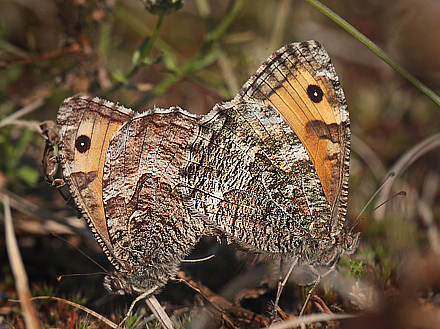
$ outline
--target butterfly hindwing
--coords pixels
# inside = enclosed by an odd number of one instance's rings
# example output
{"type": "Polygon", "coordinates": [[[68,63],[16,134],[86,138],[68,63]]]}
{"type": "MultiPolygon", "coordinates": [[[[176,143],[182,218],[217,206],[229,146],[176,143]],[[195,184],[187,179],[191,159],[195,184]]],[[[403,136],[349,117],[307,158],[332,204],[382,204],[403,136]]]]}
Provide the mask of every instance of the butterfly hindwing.
{"type": "MultiPolygon", "coordinates": [[[[340,192],[348,178],[349,132],[348,114],[342,92],[336,89],[338,85],[337,77],[325,51],[320,45],[314,42],[292,44],[282,48],[271,56],[245,85],[234,100],[215,107],[213,111],[201,121],[198,132],[189,144],[187,151],[188,161],[183,170],[184,194],[187,198],[188,207],[207,221],[220,228],[228,238],[248,250],[278,254],[295,254],[304,253],[304,244],[315,239],[330,244],[345,220],[345,209],[346,199],[341,200],[340,192]]],[[[302,258],[313,260],[316,256],[311,253],[302,258]]]]}
{"type": "Polygon", "coordinates": [[[168,110],[156,110],[147,112],[137,116],[123,126],[112,139],[109,145],[104,167],[103,188],[103,198],[109,233],[113,247],[114,254],[120,264],[117,268],[130,274],[133,282],[147,288],[154,285],[162,286],[175,274],[182,260],[194,246],[201,235],[202,225],[189,217],[182,202],[179,190],[179,171],[185,155],[186,143],[198,118],[178,108],[168,110]]]}

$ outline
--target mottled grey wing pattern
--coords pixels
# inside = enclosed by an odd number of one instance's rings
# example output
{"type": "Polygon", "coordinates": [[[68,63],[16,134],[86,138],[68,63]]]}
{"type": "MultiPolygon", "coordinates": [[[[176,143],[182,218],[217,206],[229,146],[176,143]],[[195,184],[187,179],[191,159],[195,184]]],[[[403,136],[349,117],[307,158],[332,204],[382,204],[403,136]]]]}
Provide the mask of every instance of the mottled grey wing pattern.
{"type": "Polygon", "coordinates": [[[178,188],[180,167],[185,156],[185,146],[197,120],[195,116],[176,108],[168,110],[155,110],[137,116],[119,130],[113,137],[108,148],[104,167],[103,188],[103,200],[106,214],[108,230],[113,248],[113,253],[119,265],[117,269],[128,277],[132,288],[141,292],[156,286],[161,287],[176,273],[182,260],[194,246],[202,233],[202,223],[190,218],[182,202],[178,188]]]}
{"type": "MultiPolygon", "coordinates": [[[[330,210],[312,164],[308,158],[304,148],[291,130],[288,134],[279,130],[283,121],[269,125],[261,123],[258,117],[271,108],[261,103],[227,103],[216,109],[215,115],[200,124],[199,133],[188,149],[189,161],[184,171],[185,184],[184,195],[188,198],[187,205],[195,215],[200,212],[203,218],[222,230],[227,236],[247,249],[253,249],[277,253],[293,253],[300,245],[300,241],[310,233],[310,226],[315,218],[330,216],[330,210]],[[275,139],[271,132],[271,128],[277,134],[282,135],[283,139],[275,139]],[[278,145],[284,139],[290,143],[278,145]],[[280,169],[280,164],[285,166],[286,170],[280,169]],[[298,156],[294,159],[288,158],[294,155],[298,156]],[[307,200],[307,196],[314,199],[307,200]]],[[[272,110],[271,119],[278,114],[272,110]]]]}
{"type": "MultiPolygon", "coordinates": [[[[183,192],[186,204],[194,216],[199,216],[222,231],[228,239],[238,244],[246,250],[281,255],[301,255],[303,262],[313,262],[319,259],[326,263],[321,254],[333,248],[340,229],[339,223],[345,221],[345,211],[340,211],[341,204],[339,194],[342,178],[348,175],[349,142],[344,142],[349,134],[348,114],[342,100],[326,102],[322,97],[323,91],[334,86],[327,76],[338,82],[328,57],[315,58],[310,52],[310,46],[322,48],[317,43],[289,44],[271,56],[268,60],[246,84],[234,100],[215,107],[211,113],[201,121],[198,129],[187,147],[188,162],[182,168],[183,192]],[[317,77],[314,71],[318,65],[323,69],[330,67],[321,77],[317,77]],[[325,117],[321,106],[331,106],[329,116],[325,117]]],[[[329,94],[336,95],[333,88],[329,94]]]]}
{"type": "Polygon", "coordinates": [[[247,82],[243,87],[238,96],[246,100],[261,100],[277,110],[295,132],[308,152],[319,177],[327,199],[332,209],[331,232],[339,232],[345,223],[348,194],[349,164],[351,135],[348,109],[345,98],[339,79],[328,54],[316,40],[286,45],[270,57],[247,82]]]}
{"type": "MultiPolygon", "coordinates": [[[[57,122],[60,126],[60,153],[64,176],[77,203],[111,262],[118,270],[105,278],[105,285],[112,291],[120,293],[156,293],[176,272],[181,262],[203,234],[218,233],[247,250],[272,255],[299,257],[299,263],[331,265],[345,252],[352,253],[359,243],[359,236],[343,228],[346,217],[350,144],[349,118],[344,96],[335,71],[325,50],[315,41],[287,45],[272,55],[247,82],[233,100],[216,106],[207,116],[200,118],[177,108],[150,111],[140,114],[108,102],[83,96],[76,96],[66,100],[60,108],[57,122]]],[[[47,176],[52,179],[52,171],[47,176]]]]}

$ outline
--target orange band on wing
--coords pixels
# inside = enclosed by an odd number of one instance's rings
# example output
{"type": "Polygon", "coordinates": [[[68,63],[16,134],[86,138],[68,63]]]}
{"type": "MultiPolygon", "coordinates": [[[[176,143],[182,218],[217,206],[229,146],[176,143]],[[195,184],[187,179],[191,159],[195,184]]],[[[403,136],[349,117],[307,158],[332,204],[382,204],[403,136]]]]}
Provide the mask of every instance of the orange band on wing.
{"type": "Polygon", "coordinates": [[[330,204],[333,204],[337,196],[338,190],[334,190],[335,182],[339,182],[342,157],[339,130],[341,121],[327,100],[328,90],[323,82],[315,80],[309,72],[301,66],[297,66],[297,74],[288,73],[286,77],[279,71],[274,70],[273,74],[278,77],[277,83],[272,86],[268,78],[265,82],[273,91],[267,95],[268,99],[264,101],[276,108],[285,120],[294,131],[306,149],[318,174],[325,193],[330,204]]]}

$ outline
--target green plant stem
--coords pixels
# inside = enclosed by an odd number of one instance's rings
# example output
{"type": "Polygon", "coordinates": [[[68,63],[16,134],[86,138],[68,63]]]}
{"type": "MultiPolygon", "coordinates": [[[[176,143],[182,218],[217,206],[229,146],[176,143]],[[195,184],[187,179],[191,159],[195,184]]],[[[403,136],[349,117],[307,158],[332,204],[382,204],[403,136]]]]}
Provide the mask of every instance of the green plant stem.
{"type": "MultiPolygon", "coordinates": [[[[225,34],[232,23],[242,10],[247,0],[237,0],[231,10],[228,14],[216,28],[208,33],[205,39],[205,42],[198,51],[191,59],[181,66],[173,71],[173,74],[161,81],[154,89],[154,96],[160,96],[166,93],[168,89],[181,79],[196,69],[200,69],[208,65],[213,62],[215,57],[221,53],[215,47],[221,37],[225,34]]],[[[151,97],[151,95],[147,95],[138,105],[142,104],[147,98],[151,97]]]]}
{"type": "Polygon", "coordinates": [[[220,37],[224,34],[235,19],[237,16],[242,10],[246,2],[246,0],[239,0],[237,1],[236,1],[231,11],[222,21],[217,27],[216,29],[212,31],[207,34],[206,39],[208,41],[212,41],[219,40],[220,37]]]}
{"type": "Polygon", "coordinates": [[[440,96],[435,93],[419,80],[397,63],[386,53],[365,36],[346,21],[320,2],[316,0],[304,0],[319,10],[343,28],[351,34],[371,50],[385,62],[400,74],[432,100],[435,103],[440,107],[440,96]]]}
{"type": "Polygon", "coordinates": [[[115,86],[109,91],[112,92],[118,89],[129,79],[137,72],[138,72],[140,68],[144,66],[144,60],[149,54],[158,37],[160,29],[162,25],[164,15],[158,16],[158,20],[154,29],[151,36],[146,38],[142,44],[142,46],[137,50],[140,52],[138,57],[134,65],[130,71],[124,76],[124,81],[117,82],[115,86]]]}
{"type": "Polygon", "coordinates": [[[162,16],[159,16],[154,30],[145,47],[143,48],[135,67],[140,67],[143,61],[150,52],[153,46],[157,39],[163,20],[164,15],[160,15],[162,16]]]}
{"type": "Polygon", "coordinates": [[[177,68],[169,75],[156,85],[152,94],[148,94],[137,104],[136,104],[135,108],[139,107],[148,99],[152,97],[156,97],[164,95],[169,89],[181,79],[187,75],[191,72],[205,67],[215,61],[219,54],[218,49],[214,49],[208,54],[206,48],[202,49],[196,54],[187,62],[178,68],[177,68]]]}

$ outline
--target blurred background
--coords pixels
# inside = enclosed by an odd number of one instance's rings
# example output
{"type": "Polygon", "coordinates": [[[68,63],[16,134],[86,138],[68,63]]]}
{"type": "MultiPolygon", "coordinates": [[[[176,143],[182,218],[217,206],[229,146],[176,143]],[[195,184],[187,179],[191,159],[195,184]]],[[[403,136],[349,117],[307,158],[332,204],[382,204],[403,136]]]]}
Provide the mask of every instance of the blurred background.
{"type": "MultiPolygon", "coordinates": [[[[159,16],[149,13],[140,0],[89,1],[85,0],[0,0],[0,194],[9,196],[15,230],[32,294],[58,296],[84,304],[115,320],[123,313],[131,299],[111,298],[102,288],[102,277],[95,275],[67,278],[57,281],[56,276],[75,273],[90,273],[101,271],[77,251],[50,234],[55,232],[105,266],[111,268],[100,248],[93,241],[84,222],[55,189],[47,185],[44,179],[41,161],[44,147],[38,124],[45,120],[55,120],[59,106],[65,98],[75,94],[98,96],[137,110],[177,105],[193,113],[206,114],[216,103],[233,98],[241,86],[271,53],[288,43],[313,39],[319,41],[330,54],[345,93],[350,112],[353,138],[351,159],[348,221],[350,226],[391,169],[396,173],[368,209],[404,189],[407,195],[394,198],[358,224],[356,230],[362,231],[362,241],[358,253],[342,259],[338,271],[356,280],[337,288],[318,288],[318,295],[332,311],[344,310],[350,313],[360,313],[362,317],[336,325],[360,328],[364,325],[391,328],[399,326],[431,328],[440,321],[439,169],[440,165],[439,140],[440,108],[343,29],[304,0],[243,1],[187,0],[181,9],[164,17],[152,49],[140,65],[134,66],[142,48],[157,26],[159,16]],[[366,265],[358,280],[350,270],[349,258],[366,265]]],[[[436,93],[440,91],[440,2],[436,0],[354,1],[322,1],[388,53],[399,63],[436,93]]],[[[217,293],[242,274],[264,269],[259,292],[241,300],[241,305],[267,317],[268,302],[274,299],[277,265],[236,251],[233,247],[206,237],[189,258],[217,255],[214,259],[199,264],[183,264],[185,272],[217,293]]],[[[4,237],[3,208],[0,217],[0,324],[23,325],[19,304],[7,301],[17,297],[4,237]]],[[[192,310],[203,303],[203,299],[182,284],[170,283],[159,298],[170,314],[189,318],[192,310]]],[[[83,312],[55,302],[35,301],[35,306],[45,327],[70,328],[87,317],[83,312]]],[[[281,307],[288,315],[297,315],[305,290],[291,281],[282,296],[281,307]]],[[[307,311],[321,312],[315,300],[307,311]]],[[[237,327],[247,327],[237,320],[237,327]]]]}

